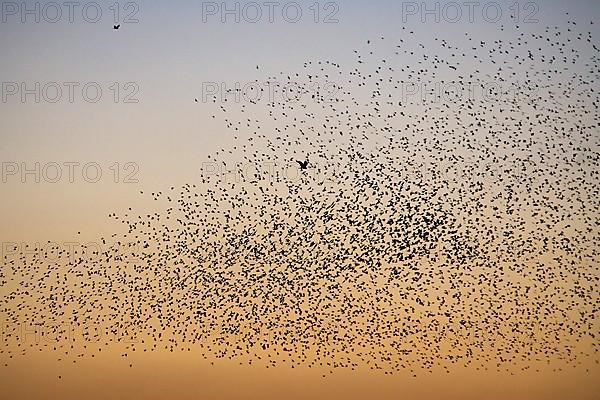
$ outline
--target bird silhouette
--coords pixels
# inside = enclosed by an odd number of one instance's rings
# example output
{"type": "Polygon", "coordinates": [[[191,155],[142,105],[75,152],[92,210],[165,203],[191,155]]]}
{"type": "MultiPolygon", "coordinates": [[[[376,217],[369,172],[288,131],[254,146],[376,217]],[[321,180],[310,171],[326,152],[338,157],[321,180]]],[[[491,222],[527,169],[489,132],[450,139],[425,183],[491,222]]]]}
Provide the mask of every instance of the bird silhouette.
{"type": "Polygon", "coordinates": [[[299,165],[301,170],[303,170],[307,169],[309,161],[308,160],[302,161],[297,160],[297,162],[299,165]]]}
{"type": "Polygon", "coordinates": [[[552,26],[507,30],[489,42],[469,33],[455,43],[443,36],[421,43],[418,36],[404,26],[399,36],[360,41],[344,63],[329,59],[312,60],[265,78],[300,89],[300,100],[228,102],[215,96],[209,104],[213,116],[230,135],[207,156],[212,168],[196,182],[140,190],[139,197],[153,202],[152,212],[130,205],[107,215],[115,231],[78,250],[52,243],[7,246],[0,271],[1,313],[5,320],[40,327],[55,341],[20,342],[18,323],[4,331],[0,357],[7,366],[13,358],[46,348],[56,353],[59,363],[76,362],[115,347],[132,369],[140,352],[193,352],[212,365],[232,359],[257,368],[312,367],[324,377],[339,369],[367,368],[385,373],[418,373],[465,367],[514,373],[538,368],[540,362],[556,370],[597,359],[599,208],[598,57],[593,34],[570,20],[566,29],[552,26]],[[288,174],[289,167],[308,169],[310,155],[312,173],[288,174]],[[76,340],[60,328],[75,327],[76,340]],[[423,84],[421,93],[413,91],[416,80],[423,84]]]}

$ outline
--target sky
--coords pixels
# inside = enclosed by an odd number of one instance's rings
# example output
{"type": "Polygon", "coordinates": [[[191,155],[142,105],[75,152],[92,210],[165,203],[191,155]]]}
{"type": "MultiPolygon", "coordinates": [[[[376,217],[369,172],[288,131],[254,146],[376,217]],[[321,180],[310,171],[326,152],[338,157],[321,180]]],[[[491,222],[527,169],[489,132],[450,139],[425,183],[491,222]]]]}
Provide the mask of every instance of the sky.
{"type": "MultiPolygon", "coordinates": [[[[440,38],[464,50],[471,46],[465,34],[485,43],[513,40],[521,33],[543,33],[547,27],[564,32],[573,20],[598,43],[600,3],[594,0],[517,2],[511,1],[475,2],[471,17],[464,2],[360,0],[273,2],[271,10],[265,2],[138,1],[130,2],[75,2],[72,9],[60,2],[26,2],[3,2],[0,28],[0,75],[2,86],[0,109],[0,159],[3,174],[0,184],[0,239],[3,257],[11,252],[8,246],[17,245],[19,249],[50,241],[61,246],[94,244],[125,228],[107,216],[131,208],[149,213],[159,207],[153,198],[139,194],[163,191],[189,183],[200,184],[219,149],[233,146],[233,134],[222,118],[213,118],[220,106],[234,107],[230,121],[246,118],[239,107],[253,107],[247,95],[237,102],[225,89],[285,80],[285,75],[302,72],[305,62],[331,61],[347,72],[356,66],[356,51],[368,52],[367,40],[373,41],[385,57],[392,55],[394,44],[403,39],[417,50],[419,43],[430,49],[440,38]],[[508,16],[516,9],[520,10],[518,23],[508,16]],[[213,94],[220,98],[213,104],[213,94]]],[[[0,366],[0,398],[183,398],[391,398],[504,399],[591,399],[600,397],[598,354],[559,371],[546,366],[520,373],[475,370],[471,367],[456,367],[449,375],[441,370],[413,377],[409,374],[384,375],[365,369],[335,372],[324,381],[319,370],[279,368],[262,369],[228,360],[216,360],[212,366],[195,352],[176,354],[165,351],[138,355],[133,370],[121,357],[117,345],[94,358],[83,357],[79,363],[64,366],[48,348],[14,357],[7,366],[0,366]],[[64,378],[55,379],[58,368],[64,378]]],[[[268,100],[263,97],[255,109],[265,135],[276,135],[277,124],[266,117],[268,100]]],[[[317,84],[338,83],[342,92],[333,92],[334,99],[348,89],[358,95],[361,90],[333,74],[317,84]]],[[[216,156],[217,164],[225,160],[232,169],[241,159],[234,154],[216,156]]],[[[585,58],[595,56],[588,46],[581,52],[585,58]]],[[[306,96],[299,102],[314,106],[306,96]]],[[[594,115],[589,115],[590,121],[597,121],[597,107],[594,115]]],[[[574,66],[583,73],[584,63],[574,66]]],[[[439,57],[450,57],[444,49],[439,57]]],[[[598,127],[594,145],[598,146],[598,127]]]]}

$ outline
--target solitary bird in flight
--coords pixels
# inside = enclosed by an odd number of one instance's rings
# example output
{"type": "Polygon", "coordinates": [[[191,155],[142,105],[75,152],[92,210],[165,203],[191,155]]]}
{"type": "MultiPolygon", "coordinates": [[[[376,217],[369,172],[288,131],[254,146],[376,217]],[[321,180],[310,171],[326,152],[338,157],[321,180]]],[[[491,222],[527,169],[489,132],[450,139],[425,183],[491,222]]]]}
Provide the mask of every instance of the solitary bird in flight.
{"type": "Polygon", "coordinates": [[[297,162],[300,166],[300,169],[303,170],[307,169],[309,161],[308,160],[304,161],[301,161],[297,160],[297,162]]]}
{"type": "Polygon", "coordinates": [[[118,30],[120,28],[120,24],[116,25],[113,25],[113,29],[116,30],[118,30]]]}

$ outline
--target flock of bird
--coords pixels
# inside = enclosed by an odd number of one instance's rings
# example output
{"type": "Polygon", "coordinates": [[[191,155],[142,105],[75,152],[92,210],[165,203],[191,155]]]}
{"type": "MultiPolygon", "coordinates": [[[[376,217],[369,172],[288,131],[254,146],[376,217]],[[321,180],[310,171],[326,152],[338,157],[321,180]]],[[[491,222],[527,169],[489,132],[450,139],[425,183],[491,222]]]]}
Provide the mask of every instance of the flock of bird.
{"type": "Polygon", "coordinates": [[[4,361],[38,347],[52,347],[62,359],[93,356],[99,350],[122,343],[124,356],[134,363],[136,351],[194,351],[206,359],[228,358],[268,367],[369,368],[389,373],[422,371],[463,365],[516,372],[550,362],[557,369],[591,359],[598,363],[599,223],[599,52],[590,33],[570,21],[565,30],[554,26],[533,34],[516,27],[513,34],[487,43],[467,33],[459,46],[439,37],[422,44],[406,29],[400,39],[378,38],[361,45],[350,68],[332,61],[307,61],[299,71],[268,77],[280,87],[297,87],[298,98],[240,101],[214,97],[215,118],[220,118],[231,133],[231,144],[213,153],[209,160],[220,168],[205,171],[198,182],[141,195],[154,199],[159,211],[136,215],[132,210],[110,216],[125,229],[109,238],[118,246],[69,258],[64,250],[5,257],[0,283],[3,295],[0,310],[6,324],[0,358],[4,361]],[[18,340],[21,324],[44,326],[42,333],[55,341],[18,340]],[[81,337],[65,334],[65,325],[79,330],[81,337]]]}

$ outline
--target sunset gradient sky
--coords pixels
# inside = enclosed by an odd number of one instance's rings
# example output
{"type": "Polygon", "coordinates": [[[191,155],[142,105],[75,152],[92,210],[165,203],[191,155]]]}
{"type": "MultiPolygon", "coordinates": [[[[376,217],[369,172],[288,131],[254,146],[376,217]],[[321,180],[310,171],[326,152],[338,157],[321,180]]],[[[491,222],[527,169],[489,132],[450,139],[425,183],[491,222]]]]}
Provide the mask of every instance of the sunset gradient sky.
{"type": "MultiPolygon", "coordinates": [[[[203,1],[164,2],[140,0],[126,8],[126,2],[119,3],[121,29],[113,30],[112,1],[98,1],[103,15],[97,23],[86,22],[78,6],[71,24],[66,7],[58,22],[35,21],[32,14],[21,21],[20,7],[36,8],[35,1],[16,2],[17,14],[4,2],[0,30],[0,75],[3,95],[0,104],[0,161],[3,165],[0,186],[0,239],[3,257],[11,253],[11,245],[30,246],[51,241],[59,244],[74,243],[76,247],[125,230],[107,215],[132,208],[152,212],[158,207],[151,197],[140,195],[140,191],[148,193],[200,182],[211,153],[232,144],[231,132],[215,114],[215,106],[202,100],[207,83],[234,88],[236,83],[263,82],[281,72],[299,72],[306,61],[330,60],[348,68],[355,65],[355,49],[365,50],[365,40],[385,37],[393,42],[413,30],[412,40],[428,44],[442,38],[456,46],[467,46],[466,32],[482,41],[509,40],[521,32],[543,32],[547,26],[566,30],[570,19],[590,29],[595,40],[599,38],[600,4],[597,0],[555,1],[517,2],[523,18],[534,9],[536,22],[514,24],[507,15],[515,1],[497,0],[504,14],[496,24],[485,20],[478,6],[471,23],[465,13],[458,22],[436,21],[429,15],[424,23],[420,14],[403,16],[407,2],[390,0],[318,2],[319,22],[314,22],[314,1],[301,1],[302,16],[297,23],[287,22],[277,6],[272,24],[266,14],[257,22],[235,21],[232,15],[223,23],[219,15],[203,15],[203,1]],[[33,93],[21,98],[21,83],[32,89],[38,81],[41,87],[53,82],[64,90],[56,103],[47,100],[55,92],[41,93],[39,103],[33,93]],[[103,90],[98,102],[85,101],[81,88],[90,82],[103,90]],[[67,82],[76,82],[72,103],[68,98],[67,82]],[[126,15],[135,10],[136,22],[123,22],[126,15]],[[52,183],[57,164],[62,176],[52,183]],[[338,22],[322,22],[330,14],[338,22]],[[23,169],[35,170],[39,171],[22,175],[23,169]],[[115,82],[119,91],[115,103],[115,82]]],[[[340,370],[323,379],[319,370],[241,366],[237,360],[218,360],[212,365],[193,351],[179,354],[161,351],[136,355],[134,369],[120,355],[123,349],[116,346],[93,357],[84,357],[75,364],[56,363],[56,355],[47,349],[13,357],[5,368],[5,354],[0,354],[0,399],[60,398],[65,399],[147,398],[152,399],[461,399],[597,399],[600,395],[600,370],[597,354],[577,365],[553,371],[556,366],[535,364],[541,370],[512,373],[458,366],[448,374],[444,371],[385,375],[362,367],[356,371],[340,370]]],[[[268,120],[264,122],[266,133],[273,129],[268,120]]],[[[38,5],[41,11],[50,2],[42,1],[38,5]]],[[[435,1],[425,2],[433,9],[435,1]]]]}

